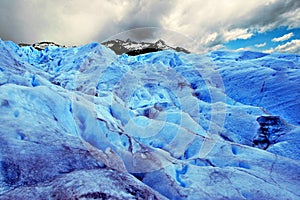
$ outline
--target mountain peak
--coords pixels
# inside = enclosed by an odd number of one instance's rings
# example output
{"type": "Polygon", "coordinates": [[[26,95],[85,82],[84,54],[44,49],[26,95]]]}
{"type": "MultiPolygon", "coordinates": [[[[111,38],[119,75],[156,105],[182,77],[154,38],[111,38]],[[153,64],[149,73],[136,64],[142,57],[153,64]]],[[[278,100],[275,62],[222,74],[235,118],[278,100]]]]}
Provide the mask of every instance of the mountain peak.
{"type": "Polygon", "coordinates": [[[159,44],[166,45],[166,44],[163,40],[159,39],[156,43],[155,41],[155,44],[159,44]]]}
{"type": "Polygon", "coordinates": [[[148,42],[139,42],[133,41],[128,38],[126,41],[121,40],[117,39],[115,40],[111,40],[101,43],[103,45],[109,48],[115,52],[116,54],[120,55],[124,53],[133,56],[146,53],[159,51],[166,50],[173,50],[179,52],[190,53],[189,51],[181,47],[172,47],[166,44],[163,40],[159,39],[158,41],[154,43],[148,42]]]}
{"type": "Polygon", "coordinates": [[[64,47],[68,47],[64,45],[60,45],[56,43],[49,41],[41,41],[43,42],[38,42],[33,44],[23,43],[18,44],[20,47],[25,46],[31,46],[38,50],[43,50],[47,47],[49,46],[64,47]]]}
{"type": "MultiPolygon", "coordinates": [[[[189,51],[181,47],[173,47],[166,44],[166,42],[161,39],[160,39],[154,43],[140,41],[142,42],[133,41],[129,38],[124,41],[119,39],[111,40],[103,42],[101,44],[112,50],[117,54],[120,55],[125,53],[131,56],[153,52],[155,52],[165,50],[173,50],[179,52],[190,53],[189,51]]],[[[44,41],[43,42],[33,43],[35,44],[21,43],[19,45],[20,47],[27,46],[31,46],[40,51],[40,50],[44,50],[45,48],[49,46],[64,47],[69,47],[64,45],[60,45],[54,42],[44,41]]]]}

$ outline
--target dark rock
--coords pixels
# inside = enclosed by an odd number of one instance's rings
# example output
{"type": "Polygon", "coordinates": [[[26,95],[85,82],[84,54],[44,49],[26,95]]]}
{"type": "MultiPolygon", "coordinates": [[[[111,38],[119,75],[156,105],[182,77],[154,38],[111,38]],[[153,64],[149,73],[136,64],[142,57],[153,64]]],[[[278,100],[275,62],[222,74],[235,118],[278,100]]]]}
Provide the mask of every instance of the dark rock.
{"type": "Polygon", "coordinates": [[[132,50],[125,53],[130,56],[134,56],[142,54],[150,53],[153,52],[162,51],[162,49],[158,48],[146,48],[142,49],[132,50]]]}
{"type": "Polygon", "coordinates": [[[261,116],[257,118],[257,122],[259,123],[260,127],[257,132],[257,136],[254,138],[253,142],[253,146],[257,147],[264,150],[268,148],[270,144],[275,144],[277,140],[281,135],[285,134],[284,132],[287,128],[286,123],[278,116],[261,116]]]}

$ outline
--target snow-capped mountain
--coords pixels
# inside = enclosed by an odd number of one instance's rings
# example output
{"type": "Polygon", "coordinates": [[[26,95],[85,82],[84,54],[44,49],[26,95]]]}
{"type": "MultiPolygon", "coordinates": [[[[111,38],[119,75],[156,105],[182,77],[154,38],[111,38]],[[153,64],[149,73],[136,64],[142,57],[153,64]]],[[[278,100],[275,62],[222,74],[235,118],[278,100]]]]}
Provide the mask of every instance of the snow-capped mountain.
{"type": "Polygon", "coordinates": [[[169,46],[162,40],[158,40],[158,41],[154,43],[146,42],[138,42],[132,41],[129,39],[125,40],[127,41],[121,41],[123,40],[115,39],[117,40],[112,40],[104,42],[101,44],[113,50],[116,54],[120,55],[124,53],[128,54],[129,55],[136,55],[153,52],[164,50],[174,50],[178,52],[182,52],[189,53],[189,51],[183,48],[179,47],[174,48],[174,47],[169,46]]]}
{"type": "Polygon", "coordinates": [[[20,47],[31,46],[36,49],[39,50],[43,50],[47,47],[49,46],[62,47],[68,47],[64,45],[60,45],[53,42],[39,42],[37,43],[32,44],[22,43],[18,44],[20,47]]]}
{"type": "MultiPolygon", "coordinates": [[[[300,123],[299,119],[300,101],[300,59],[299,55],[283,54],[268,54],[247,51],[239,52],[216,51],[202,55],[175,51],[171,49],[132,56],[127,52],[153,48],[130,41],[120,43],[126,54],[119,55],[112,50],[98,43],[93,43],[78,47],[70,47],[48,46],[40,50],[27,46],[20,47],[14,43],[0,40],[0,199],[299,199],[300,143],[300,123]]],[[[166,44],[158,41],[154,47],[163,49],[166,44]]]]}
{"type": "MultiPolygon", "coordinates": [[[[112,40],[106,41],[102,43],[101,44],[109,48],[115,52],[116,54],[120,55],[124,53],[132,56],[142,54],[159,51],[166,50],[173,50],[179,52],[190,53],[189,51],[181,47],[176,47],[176,48],[169,46],[162,40],[158,40],[158,41],[154,43],[146,42],[140,42],[130,41],[132,40],[128,39],[125,41],[117,39],[116,40],[112,40]]],[[[19,46],[22,47],[27,46],[31,46],[34,48],[38,50],[44,50],[47,46],[66,47],[68,46],[66,46],[60,45],[53,42],[41,42],[32,44],[20,43],[19,46]]]]}

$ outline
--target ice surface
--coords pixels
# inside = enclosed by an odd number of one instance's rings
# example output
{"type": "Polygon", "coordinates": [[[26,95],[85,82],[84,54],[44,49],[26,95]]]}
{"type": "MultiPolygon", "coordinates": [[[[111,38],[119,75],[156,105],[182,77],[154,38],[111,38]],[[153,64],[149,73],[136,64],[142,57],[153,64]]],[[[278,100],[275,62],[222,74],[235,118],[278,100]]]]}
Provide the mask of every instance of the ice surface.
{"type": "Polygon", "coordinates": [[[164,198],[157,193],[171,199],[300,199],[300,180],[299,176],[300,168],[300,123],[299,119],[300,99],[300,59],[299,55],[279,54],[266,54],[255,52],[232,52],[216,51],[203,55],[179,53],[170,50],[133,56],[123,55],[117,56],[113,51],[96,43],[70,48],[50,46],[40,51],[29,46],[20,48],[15,43],[0,41],[0,199],[19,197],[19,195],[32,193],[38,196],[49,195],[66,182],[70,185],[65,188],[73,188],[78,197],[84,193],[86,198],[104,195],[96,192],[101,188],[105,188],[105,194],[111,197],[126,198],[142,198],[137,189],[126,187],[120,183],[120,194],[116,194],[117,189],[108,190],[102,180],[115,185],[120,178],[118,172],[129,178],[127,183],[132,186],[138,183],[138,188],[143,188],[149,198],[164,198]],[[91,186],[74,189],[79,184],[75,180],[91,186]],[[29,187],[38,184],[34,189],[29,187]],[[267,123],[261,119],[272,121],[267,123]]]}

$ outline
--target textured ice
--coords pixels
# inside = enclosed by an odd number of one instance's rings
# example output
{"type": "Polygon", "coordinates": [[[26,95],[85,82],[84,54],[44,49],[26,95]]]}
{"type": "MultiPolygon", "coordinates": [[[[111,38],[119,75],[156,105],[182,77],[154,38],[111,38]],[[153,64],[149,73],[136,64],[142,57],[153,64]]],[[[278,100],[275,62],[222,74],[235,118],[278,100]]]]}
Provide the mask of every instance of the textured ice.
{"type": "Polygon", "coordinates": [[[0,41],[0,199],[11,199],[47,197],[52,198],[78,198],[163,199],[163,196],[170,199],[300,199],[300,123],[299,119],[300,101],[300,59],[299,55],[281,54],[266,54],[255,52],[234,52],[216,51],[203,55],[179,53],[169,50],[135,56],[117,55],[109,49],[96,43],[70,48],[50,46],[41,51],[29,46],[20,48],[15,43],[0,41]],[[106,184],[118,185],[109,189],[106,184]],[[66,191],[58,189],[65,184],[66,191]],[[124,185],[121,180],[126,180],[124,185]]]}

